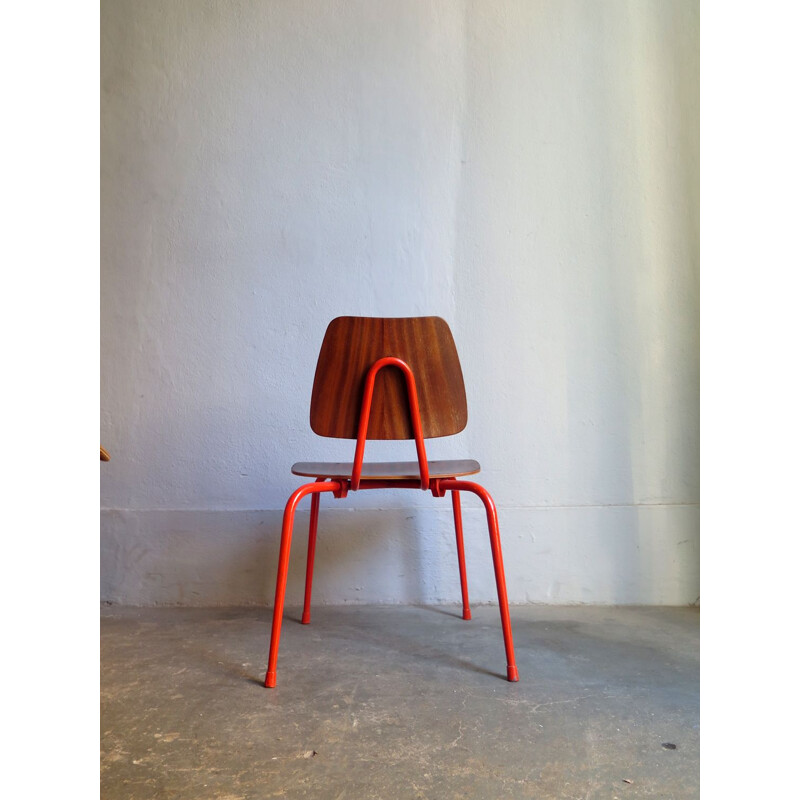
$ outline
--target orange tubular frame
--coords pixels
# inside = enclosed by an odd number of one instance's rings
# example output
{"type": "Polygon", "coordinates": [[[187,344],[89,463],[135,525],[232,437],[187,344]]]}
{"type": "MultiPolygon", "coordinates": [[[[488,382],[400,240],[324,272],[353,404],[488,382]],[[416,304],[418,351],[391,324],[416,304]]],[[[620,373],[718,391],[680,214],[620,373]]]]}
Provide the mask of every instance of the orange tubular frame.
{"type": "Polygon", "coordinates": [[[361,473],[376,374],[382,369],[388,366],[398,367],[403,373],[406,383],[410,413],[420,471],[420,488],[426,492],[429,487],[429,471],[422,430],[416,384],[412,371],[407,363],[396,357],[384,357],[375,362],[367,373],[364,390],[350,487],[354,492],[360,488],[361,473]]]}
{"type": "Polygon", "coordinates": [[[320,496],[324,492],[332,492],[336,498],[346,497],[348,490],[395,488],[430,490],[435,497],[442,497],[450,490],[452,497],[464,620],[471,619],[468,597],[461,517],[460,492],[467,491],[477,495],[483,503],[486,511],[507,663],[507,680],[519,681],[515,659],[496,507],[490,493],[479,484],[450,477],[430,479],[422,429],[415,379],[409,365],[398,357],[384,357],[375,362],[366,376],[351,478],[327,480],[324,476],[300,487],[290,497],[284,510],[268,662],[265,687],[276,687],[277,661],[295,513],[299,501],[311,493],[312,499],[303,615],[302,624],[310,624],[310,604],[320,496]],[[420,476],[419,480],[361,480],[361,474],[376,374],[387,365],[397,367],[403,372],[406,382],[409,408],[416,447],[420,476]]]}

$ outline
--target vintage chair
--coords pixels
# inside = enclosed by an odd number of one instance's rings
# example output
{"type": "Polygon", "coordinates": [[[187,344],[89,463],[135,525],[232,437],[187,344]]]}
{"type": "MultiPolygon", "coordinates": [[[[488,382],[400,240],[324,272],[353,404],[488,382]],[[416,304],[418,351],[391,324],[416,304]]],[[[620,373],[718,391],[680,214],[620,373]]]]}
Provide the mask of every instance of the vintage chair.
{"type": "Polygon", "coordinates": [[[466,428],[467,408],[462,372],[452,335],[447,323],[439,317],[395,318],[338,317],[329,324],[320,350],[311,398],[310,419],[312,431],[322,436],[357,440],[352,463],[295,463],[291,473],[316,479],[298,488],[288,499],[283,518],[271,636],[265,687],[274,687],[294,517],[299,500],[312,494],[304,606],[301,623],[310,623],[310,605],[320,494],[329,491],[337,498],[344,498],[348,491],[391,488],[430,490],[436,498],[451,492],[460,575],[464,620],[470,619],[459,492],[468,491],[479,496],[486,509],[507,663],[508,681],[518,681],[509,614],[496,507],[489,493],[479,484],[457,478],[478,473],[481,466],[474,460],[427,461],[424,439],[456,434],[466,428]],[[415,439],[418,462],[363,463],[365,440],[415,439]]]}

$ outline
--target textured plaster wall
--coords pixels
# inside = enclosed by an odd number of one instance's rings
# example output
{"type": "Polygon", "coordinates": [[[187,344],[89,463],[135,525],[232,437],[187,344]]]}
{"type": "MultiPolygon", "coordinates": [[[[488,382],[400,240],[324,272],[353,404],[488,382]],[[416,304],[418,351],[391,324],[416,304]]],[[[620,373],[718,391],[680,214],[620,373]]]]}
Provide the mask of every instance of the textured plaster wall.
{"type": "MultiPolygon", "coordinates": [[[[294,460],[352,457],[352,443],[318,439],[308,428],[308,404],[318,348],[328,320],[338,315],[439,315],[449,320],[461,353],[471,417],[465,433],[429,444],[430,457],[475,457],[498,504],[511,602],[692,603],[699,593],[698,294],[699,13],[696,1],[311,2],[268,0],[104,0],[101,9],[102,275],[101,440],[113,458],[101,468],[102,599],[130,603],[271,603],[282,505],[300,481],[288,473],[294,460]]],[[[323,500],[315,586],[316,602],[456,602],[459,593],[449,502],[418,493],[375,492],[323,500]]],[[[495,599],[484,516],[476,500],[464,498],[470,594],[477,602],[495,599]]],[[[306,511],[296,532],[288,602],[301,600],[306,511]]],[[[367,458],[414,457],[411,443],[372,443],[367,458]]]]}

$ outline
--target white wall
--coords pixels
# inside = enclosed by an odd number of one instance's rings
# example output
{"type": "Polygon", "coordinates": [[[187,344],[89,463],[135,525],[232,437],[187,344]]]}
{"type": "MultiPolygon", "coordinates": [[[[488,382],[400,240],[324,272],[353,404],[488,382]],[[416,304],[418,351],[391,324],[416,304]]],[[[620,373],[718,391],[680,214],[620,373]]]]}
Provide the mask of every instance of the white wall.
{"type": "MultiPolygon", "coordinates": [[[[102,442],[113,458],[102,466],[102,598],[124,603],[272,603],[281,508],[298,481],[288,470],[295,460],[351,457],[353,444],[316,438],[308,427],[308,404],[318,348],[328,321],[337,315],[439,315],[449,320],[459,347],[470,404],[470,424],[460,436],[430,442],[429,457],[470,456],[482,461],[482,480],[498,503],[511,602],[692,603],[699,593],[698,296],[699,17],[697,0],[286,2],[279,0],[103,0],[102,14],[102,442]]],[[[421,493],[371,492],[323,500],[315,588],[316,602],[456,602],[459,593],[449,503],[421,493]]],[[[484,516],[476,500],[464,498],[467,559],[474,602],[495,599],[484,516]]],[[[287,602],[301,601],[306,512],[299,519],[287,602]]],[[[414,456],[411,443],[372,443],[367,457],[414,456]]]]}

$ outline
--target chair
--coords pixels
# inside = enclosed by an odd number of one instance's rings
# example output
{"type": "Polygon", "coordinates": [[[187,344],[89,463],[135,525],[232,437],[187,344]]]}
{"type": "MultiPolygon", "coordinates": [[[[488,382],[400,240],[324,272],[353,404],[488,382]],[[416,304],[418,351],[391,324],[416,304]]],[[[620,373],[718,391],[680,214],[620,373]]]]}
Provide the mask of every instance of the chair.
{"type": "Polygon", "coordinates": [[[466,428],[467,408],[462,372],[452,335],[447,323],[439,317],[391,318],[338,317],[329,324],[319,354],[311,397],[310,418],[311,430],[322,436],[356,440],[353,463],[300,462],[293,465],[292,474],[315,479],[294,491],[287,502],[283,519],[268,663],[265,686],[274,688],[294,518],[298,502],[310,493],[311,503],[304,606],[301,623],[309,624],[315,547],[321,494],[328,491],[339,499],[356,490],[398,488],[430,491],[435,498],[451,493],[461,585],[463,619],[470,619],[461,514],[460,491],[474,492],[482,501],[486,511],[506,655],[508,681],[518,681],[509,614],[496,507],[489,493],[479,483],[459,479],[479,473],[480,465],[474,460],[427,461],[424,439],[456,434],[466,428]],[[417,462],[363,463],[365,441],[415,439],[417,462]]]}

